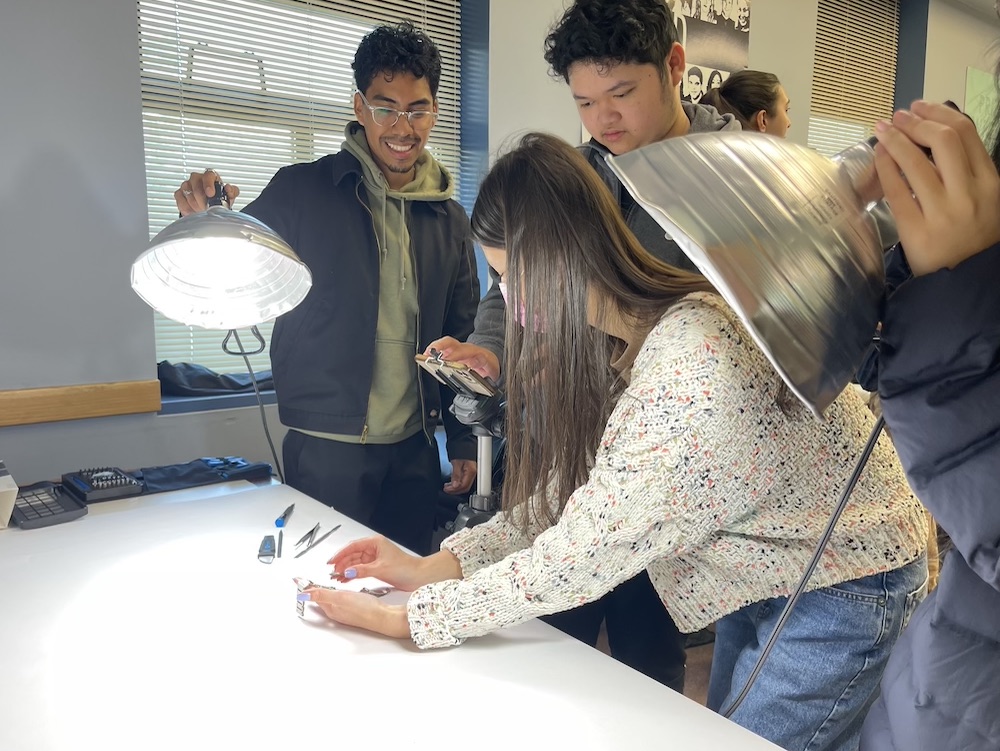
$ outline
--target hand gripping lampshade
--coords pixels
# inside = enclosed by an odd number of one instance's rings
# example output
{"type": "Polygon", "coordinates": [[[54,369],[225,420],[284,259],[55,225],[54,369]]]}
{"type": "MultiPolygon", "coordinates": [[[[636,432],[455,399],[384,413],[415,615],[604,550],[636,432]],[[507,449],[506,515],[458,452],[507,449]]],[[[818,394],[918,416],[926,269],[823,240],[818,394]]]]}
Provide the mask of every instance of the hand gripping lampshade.
{"type": "Polygon", "coordinates": [[[876,330],[885,275],[882,250],[893,243],[895,228],[885,209],[874,168],[872,143],[862,142],[831,159],[781,138],[755,133],[712,133],[665,140],[620,156],[608,157],[609,164],[635,198],[679,245],[728,302],[790,389],[819,417],[850,381],[876,330]]]}
{"type": "MultiPolygon", "coordinates": [[[[291,310],[303,300],[312,283],[310,270],[277,234],[259,220],[221,205],[214,205],[204,211],[178,219],[155,236],[147,249],[132,263],[131,286],[149,305],[170,319],[208,329],[230,330],[254,326],[291,310]]],[[[220,184],[215,195],[222,194],[220,184]]]]}

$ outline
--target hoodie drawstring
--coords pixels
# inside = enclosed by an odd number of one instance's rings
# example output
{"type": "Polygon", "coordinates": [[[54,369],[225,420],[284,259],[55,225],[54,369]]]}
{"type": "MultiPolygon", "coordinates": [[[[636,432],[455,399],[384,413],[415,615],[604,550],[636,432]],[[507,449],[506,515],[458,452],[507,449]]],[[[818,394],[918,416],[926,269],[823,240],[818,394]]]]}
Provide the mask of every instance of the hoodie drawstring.
{"type": "MultiPolygon", "coordinates": [[[[404,247],[400,254],[400,263],[401,291],[405,291],[406,281],[406,262],[407,254],[404,247]]],[[[400,197],[400,224],[398,237],[403,239],[405,230],[405,198],[400,197]]]]}
{"type": "Polygon", "coordinates": [[[380,250],[381,250],[381,259],[383,263],[387,257],[387,251],[388,239],[386,227],[386,221],[387,205],[389,198],[387,194],[383,193],[382,208],[382,215],[381,228],[383,233],[380,250]]]}

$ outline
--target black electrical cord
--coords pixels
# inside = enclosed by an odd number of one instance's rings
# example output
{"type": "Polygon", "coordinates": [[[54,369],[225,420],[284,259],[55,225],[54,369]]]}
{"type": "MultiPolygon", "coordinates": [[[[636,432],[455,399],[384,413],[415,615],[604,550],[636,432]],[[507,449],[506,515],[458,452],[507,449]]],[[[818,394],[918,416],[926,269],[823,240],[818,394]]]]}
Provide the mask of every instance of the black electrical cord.
{"type": "MultiPolygon", "coordinates": [[[[273,465],[280,481],[284,484],[283,474],[269,430],[261,394],[252,366],[249,360],[249,356],[259,354],[265,350],[266,344],[256,325],[249,329],[259,344],[258,348],[250,352],[245,350],[235,329],[230,329],[222,343],[223,351],[231,355],[243,357],[253,385],[260,413],[264,431],[273,459],[273,465]],[[238,349],[234,350],[230,349],[229,342],[231,338],[235,338],[238,349]]],[[[214,183],[214,191],[213,196],[208,198],[208,206],[225,206],[231,209],[231,205],[223,183],[217,179],[214,183]]]]}
{"type": "Polygon", "coordinates": [[[804,592],[808,582],[815,570],[824,551],[832,535],[833,530],[844,510],[851,493],[856,485],[884,427],[884,418],[880,416],[873,429],[863,452],[857,463],[850,479],[841,496],[840,500],[831,517],[810,562],[793,594],[788,599],[768,640],[743,689],[729,707],[722,713],[724,717],[730,718],[743,702],[760,673],[780,634],[787,622],[796,604],[804,592]]]}
{"type": "Polygon", "coordinates": [[[254,389],[260,413],[264,431],[272,456],[275,470],[281,483],[284,484],[283,475],[272,439],[268,428],[264,406],[258,383],[248,356],[262,353],[266,347],[264,339],[255,325],[249,329],[258,342],[258,348],[249,352],[244,349],[238,334],[236,330],[230,330],[224,339],[222,345],[223,352],[236,356],[242,356],[248,370],[254,389]],[[230,338],[235,338],[238,349],[234,350],[229,347],[230,338]]]}

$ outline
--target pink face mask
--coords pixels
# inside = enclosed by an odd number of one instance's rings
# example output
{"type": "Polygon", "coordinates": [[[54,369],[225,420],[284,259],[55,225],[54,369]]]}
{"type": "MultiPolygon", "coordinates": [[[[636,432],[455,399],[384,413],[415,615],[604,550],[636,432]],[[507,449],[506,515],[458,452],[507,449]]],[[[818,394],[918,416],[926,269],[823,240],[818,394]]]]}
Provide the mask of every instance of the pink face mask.
{"type": "MultiPolygon", "coordinates": [[[[523,328],[526,328],[526,313],[523,301],[519,304],[519,313],[518,318],[519,322],[523,328]]],[[[506,304],[509,309],[508,291],[507,284],[499,280],[498,285],[501,294],[506,304]]],[[[544,331],[544,326],[539,323],[537,315],[534,328],[535,332],[540,332],[544,331]]]]}

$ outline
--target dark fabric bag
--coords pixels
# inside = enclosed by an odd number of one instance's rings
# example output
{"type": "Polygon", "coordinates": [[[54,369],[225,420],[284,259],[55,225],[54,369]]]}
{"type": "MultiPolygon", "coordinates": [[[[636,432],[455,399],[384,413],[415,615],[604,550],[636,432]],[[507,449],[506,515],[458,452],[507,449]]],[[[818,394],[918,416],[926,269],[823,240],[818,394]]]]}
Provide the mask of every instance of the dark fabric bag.
{"type": "MultiPolygon", "coordinates": [[[[208,396],[237,393],[253,392],[253,385],[249,374],[220,374],[200,365],[189,363],[181,363],[173,364],[168,361],[160,361],[157,366],[157,370],[162,396],[208,396]]],[[[274,390],[271,370],[255,373],[259,388],[263,390],[274,390]]]]}
{"type": "Polygon", "coordinates": [[[271,464],[260,462],[250,462],[240,457],[204,457],[187,463],[148,468],[144,468],[132,474],[144,485],[143,494],[169,491],[210,484],[239,480],[266,480],[271,477],[272,469],[271,464]]]}

